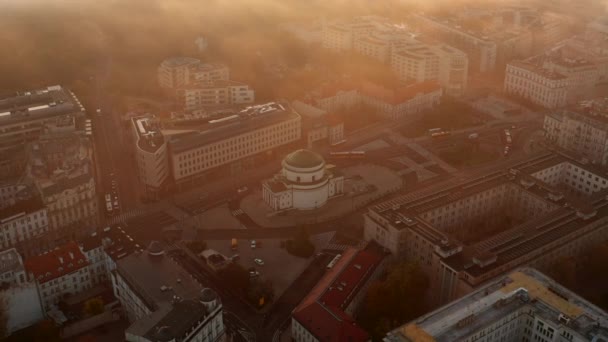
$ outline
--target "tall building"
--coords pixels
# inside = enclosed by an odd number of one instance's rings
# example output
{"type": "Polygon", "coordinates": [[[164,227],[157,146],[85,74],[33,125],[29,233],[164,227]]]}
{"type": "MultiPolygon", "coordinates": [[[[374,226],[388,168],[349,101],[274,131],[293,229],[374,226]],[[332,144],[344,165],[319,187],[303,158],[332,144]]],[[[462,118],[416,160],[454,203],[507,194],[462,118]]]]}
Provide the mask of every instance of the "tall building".
{"type": "Polygon", "coordinates": [[[534,63],[526,61],[512,61],[507,65],[504,83],[504,91],[508,94],[516,96],[546,108],[552,109],[562,107],[566,105],[570,88],[570,83],[567,76],[544,68],[534,63]]]}
{"type": "Polygon", "coordinates": [[[391,66],[401,80],[406,81],[422,82],[435,80],[439,82],[447,95],[459,96],[463,95],[467,87],[468,73],[468,57],[464,52],[444,44],[430,44],[412,39],[396,48],[392,52],[391,66]]]}
{"type": "Polygon", "coordinates": [[[545,115],[544,124],[545,137],[547,141],[584,158],[595,164],[608,165],[608,99],[594,99],[596,100],[584,101],[575,106],[550,113],[545,115]]]}
{"type": "Polygon", "coordinates": [[[45,128],[57,131],[74,130],[77,121],[84,118],[84,109],[79,101],[73,93],[67,89],[60,86],[51,86],[43,89],[20,92],[8,97],[0,98],[0,151],[10,149],[36,140],[45,128]]]}
{"type": "Polygon", "coordinates": [[[486,285],[462,298],[414,320],[390,332],[383,340],[384,342],[453,341],[507,341],[540,342],[561,341],[596,342],[608,340],[608,314],[602,310],[543,274],[531,268],[522,268],[492,281],[486,285]]]}
{"type": "Polygon", "coordinates": [[[370,337],[367,332],[357,325],[354,319],[364,299],[370,285],[383,274],[388,259],[383,251],[375,244],[370,244],[364,250],[348,249],[336,257],[336,261],[311,291],[292,312],[291,336],[293,341],[300,342],[314,341],[325,342],[354,341],[369,341],[370,337]]]}
{"type": "Polygon", "coordinates": [[[551,265],[561,257],[574,255],[588,247],[608,239],[608,213],[605,209],[608,202],[608,180],[604,172],[564,154],[544,153],[534,156],[511,161],[508,165],[490,166],[464,179],[448,179],[411,193],[406,193],[369,208],[365,216],[364,235],[367,240],[374,240],[397,256],[418,262],[428,275],[431,283],[430,300],[437,304],[444,304],[473,291],[492,279],[521,266],[543,267],[551,265]]]}
{"type": "Polygon", "coordinates": [[[206,341],[215,342],[224,341],[225,331],[223,321],[221,299],[212,289],[204,288],[176,263],[165,255],[163,247],[157,242],[152,242],[146,251],[138,251],[116,261],[116,270],[111,273],[114,294],[119,300],[131,324],[125,332],[125,341],[176,341],[191,342],[206,341]]]}
{"type": "Polygon", "coordinates": [[[93,167],[93,159],[91,142],[86,138],[73,133],[44,135],[29,145],[28,176],[36,186],[47,209],[49,226],[52,236],[53,246],[86,236],[94,230],[99,221],[98,202],[93,167]]]}

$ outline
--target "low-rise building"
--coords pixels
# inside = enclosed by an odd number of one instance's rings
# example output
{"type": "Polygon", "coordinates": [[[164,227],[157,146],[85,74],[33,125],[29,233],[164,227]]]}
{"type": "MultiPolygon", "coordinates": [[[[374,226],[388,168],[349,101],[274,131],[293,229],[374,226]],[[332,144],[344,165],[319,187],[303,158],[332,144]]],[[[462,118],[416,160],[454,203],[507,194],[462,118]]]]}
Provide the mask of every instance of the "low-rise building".
{"type": "Polygon", "coordinates": [[[524,99],[541,106],[550,109],[562,107],[566,105],[570,88],[570,83],[567,76],[544,68],[531,62],[521,61],[512,61],[507,65],[504,83],[504,91],[508,94],[524,99]]]}
{"type": "Polygon", "coordinates": [[[300,101],[294,101],[291,105],[302,117],[302,135],[306,140],[306,147],[310,149],[318,143],[326,143],[333,146],[341,143],[345,141],[344,128],[344,122],[337,117],[337,115],[328,113],[324,110],[316,107],[311,104],[300,101]]]}
{"type": "Polygon", "coordinates": [[[34,256],[26,259],[25,264],[28,274],[28,279],[36,284],[42,307],[45,312],[52,310],[65,296],[79,293],[92,288],[99,283],[99,278],[91,276],[90,262],[80,248],[78,244],[73,242],[64,245],[40,255],[34,256]]]}
{"type": "Polygon", "coordinates": [[[264,202],[275,211],[292,209],[307,210],[319,208],[326,204],[329,199],[344,194],[344,177],[337,171],[328,169],[322,156],[309,150],[298,150],[289,154],[283,159],[281,172],[272,178],[262,183],[264,202]]]}
{"type": "Polygon", "coordinates": [[[587,159],[592,163],[604,165],[608,165],[608,99],[596,99],[594,100],[584,101],[574,106],[545,115],[544,124],[545,137],[547,141],[561,148],[587,159]]]}
{"type": "Polygon", "coordinates": [[[6,319],[6,332],[9,334],[32,325],[43,319],[43,313],[35,283],[28,281],[26,271],[21,256],[14,247],[0,251],[0,296],[2,299],[2,308],[6,319]]]}
{"type": "Polygon", "coordinates": [[[608,317],[607,313],[541,273],[531,268],[522,268],[499,278],[471,293],[436,310],[422,316],[388,333],[383,342],[443,341],[474,341],[483,339],[485,341],[522,341],[526,342],[539,341],[568,341],[587,342],[608,340],[608,317]]]}
{"type": "Polygon", "coordinates": [[[84,118],[84,109],[80,102],[72,92],[60,86],[51,86],[43,89],[20,92],[8,97],[0,98],[0,151],[13,148],[37,140],[48,126],[60,131],[71,128],[73,131],[76,120],[84,118]]]}
{"type": "Polygon", "coordinates": [[[293,341],[300,342],[311,341],[328,342],[351,341],[369,341],[370,337],[368,333],[356,324],[354,319],[364,299],[370,284],[381,276],[384,271],[387,258],[384,253],[376,244],[370,244],[364,250],[347,249],[311,291],[292,312],[291,336],[293,341]]]}
{"type": "Polygon", "coordinates": [[[116,261],[117,269],[111,273],[115,297],[119,299],[131,324],[125,332],[125,341],[182,341],[186,342],[205,341],[215,342],[224,340],[225,332],[220,298],[212,289],[204,288],[176,263],[164,254],[164,249],[159,243],[153,242],[146,252],[140,250],[116,261]]]}

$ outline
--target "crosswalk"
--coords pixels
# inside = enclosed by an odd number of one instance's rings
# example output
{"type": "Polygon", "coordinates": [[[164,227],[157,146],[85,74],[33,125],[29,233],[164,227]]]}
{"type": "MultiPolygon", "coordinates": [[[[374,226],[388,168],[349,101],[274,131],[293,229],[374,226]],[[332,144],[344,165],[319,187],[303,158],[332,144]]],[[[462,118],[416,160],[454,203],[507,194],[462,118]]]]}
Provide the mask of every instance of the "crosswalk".
{"type": "Polygon", "coordinates": [[[147,211],[142,208],[137,208],[124,212],[123,212],[118,215],[112,217],[107,219],[106,222],[109,225],[113,225],[118,223],[122,223],[131,218],[145,214],[146,212],[147,211]]]}
{"type": "Polygon", "coordinates": [[[232,215],[236,217],[237,216],[245,214],[243,210],[239,208],[239,209],[234,210],[232,211],[232,215]]]}

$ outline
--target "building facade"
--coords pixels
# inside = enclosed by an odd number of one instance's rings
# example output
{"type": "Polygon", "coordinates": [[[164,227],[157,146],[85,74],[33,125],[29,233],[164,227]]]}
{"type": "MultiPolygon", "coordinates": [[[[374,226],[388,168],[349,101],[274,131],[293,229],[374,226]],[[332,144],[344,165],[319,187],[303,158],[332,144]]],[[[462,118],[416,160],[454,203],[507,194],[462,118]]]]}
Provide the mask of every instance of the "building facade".
{"type": "Polygon", "coordinates": [[[17,249],[19,253],[25,256],[30,256],[35,255],[51,247],[49,239],[49,226],[48,211],[41,199],[36,195],[31,195],[26,198],[18,200],[11,205],[0,210],[0,243],[4,249],[13,247],[17,249]]]}
{"type": "Polygon", "coordinates": [[[567,155],[547,153],[521,161],[515,161],[506,168],[488,167],[482,176],[461,181],[447,180],[414,193],[404,195],[370,208],[365,217],[364,238],[376,241],[396,255],[417,261],[427,273],[431,283],[430,300],[437,304],[444,304],[476,289],[485,282],[521,266],[543,267],[552,265],[558,258],[573,255],[590,246],[608,239],[608,213],[601,209],[606,199],[601,195],[608,190],[608,179],[591,165],[584,164],[567,155]],[[573,193],[573,198],[595,195],[586,202],[568,200],[573,193]]]}
{"type": "Polygon", "coordinates": [[[608,340],[608,314],[599,308],[532,268],[522,268],[491,282],[478,290],[441,308],[427,314],[390,332],[382,341],[389,342],[438,341],[516,341],[533,342],[569,341],[584,342],[608,340]]]}
{"type": "Polygon", "coordinates": [[[168,146],[165,138],[162,133],[159,120],[150,115],[134,117],[131,120],[132,135],[134,140],[133,148],[135,157],[137,164],[138,178],[147,198],[158,198],[161,192],[167,188],[170,175],[169,165],[168,146]]]}
{"type": "Polygon", "coordinates": [[[307,210],[321,208],[331,198],[343,194],[344,190],[343,186],[344,180],[343,176],[328,169],[322,156],[309,150],[298,150],[289,154],[283,159],[281,172],[271,179],[262,183],[263,197],[266,204],[276,211],[292,209],[307,210]]]}
{"type": "Polygon", "coordinates": [[[608,100],[604,99],[597,99],[595,100],[585,101],[574,107],[558,111],[545,115],[544,124],[545,137],[547,141],[559,147],[572,152],[586,159],[595,164],[608,165],[608,100]]]}
{"type": "Polygon", "coordinates": [[[532,63],[521,61],[514,61],[507,64],[504,86],[504,91],[508,94],[530,101],[533,103],[549,109],[562,107],[566,105],[570,88],[570,83],[567,76],[543,68],[532,63]]]}
{"type": "Polygon", "coordinates": [[[158,82],[161,87],[170,89],[185,85],[190,83],[190,68],[200,65],[201,61],[195,58],[183,57],[174,57],[165,60],[161,63],[158,69],[158,82]]]}
{"type": "Polygon", "coordinates": [[[181,109],[188,111],[192,111],[201,108],[213,106],[220,106],[250,104],[255,101],[254,91],[247,85],[239,82],[223,81],[215,81],[198,85],[190,85],[177,88],[176,93],[177,102],[181,109]]]}

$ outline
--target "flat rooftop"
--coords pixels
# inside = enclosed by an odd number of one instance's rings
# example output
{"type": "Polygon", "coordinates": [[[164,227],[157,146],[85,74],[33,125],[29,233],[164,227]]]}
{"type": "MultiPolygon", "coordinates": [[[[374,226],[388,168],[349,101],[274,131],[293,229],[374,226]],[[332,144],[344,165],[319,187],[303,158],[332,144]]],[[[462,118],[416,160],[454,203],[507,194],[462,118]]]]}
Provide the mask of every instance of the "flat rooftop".
{"type": "Polygon", "coordinates": [[[178,264],[169,257],[165,255],[151,255],[146,251],[140,251],[129,255],[117,261],[117,271],[123,279],[125,279],[134,291],[139,295],[146,305],[154,311],[158,309],[162,303],[170,303],[175,296],[185,299],[193,299],[198,297],[203,288],[178,264]]]}
{"type": "Polygon", "coordinates": [[[593,336],[600,335],[607,336],[608,314],[533,268],[521,268],[508,275],[495,280],[483,287],[453,302],[402,326],[390,332],[383,340],[387,342],[410,341],[429,341],[448,342],[462,339],[503,317],[522,309],[531,309],[535,315],[559,325],[564,325],[591,340],[593,336]]]}
{"type": "Polygon", "coordinates": [[[286,121],[295,119],[301,117],[289,105],[284,103],[271,102],[269,103],[247,107],[236,114],[219,119],[212,119],[197,127],[195,132],[174,137],[169,142],[174,153],[179,153],[247,133],[286,121]]]}
{"type": "Polygon", "coordinates": [[[139,116],[131,119],[138,136],[137,146],[142,150],[150,153],[154,153],[163,145],[165,141],[159,122],[153,117],[148,115],[149,116],[139,116]]]}
{"type": "Polygon", "coordinates": [[[16,93],[12,96],[0,99],[0,126],[16,123],[55,117],[72,114],[81,114],[85,111],[80,103],[70,91],[60,86],[51,86],[44,89],[21,92],[16,93]]]}

